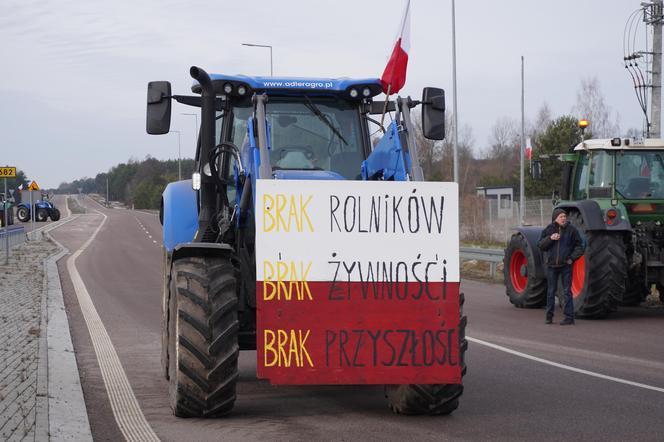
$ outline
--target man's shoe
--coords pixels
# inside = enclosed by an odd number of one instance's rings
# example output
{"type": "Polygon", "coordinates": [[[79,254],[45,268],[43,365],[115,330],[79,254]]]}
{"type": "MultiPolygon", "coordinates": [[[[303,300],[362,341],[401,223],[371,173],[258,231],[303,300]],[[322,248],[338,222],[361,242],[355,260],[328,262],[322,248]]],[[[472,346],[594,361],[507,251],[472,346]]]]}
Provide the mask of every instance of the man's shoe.
{"type": "Polygon", "coordinates": [[[560,325],[574,325],[574,320],[569,318],[567,318],[560,322],[560,325]]]}
{"type": "Polygon", "coordinates": [[[552,324],[552,317],[546,317],[545,324],[552,324]]]}

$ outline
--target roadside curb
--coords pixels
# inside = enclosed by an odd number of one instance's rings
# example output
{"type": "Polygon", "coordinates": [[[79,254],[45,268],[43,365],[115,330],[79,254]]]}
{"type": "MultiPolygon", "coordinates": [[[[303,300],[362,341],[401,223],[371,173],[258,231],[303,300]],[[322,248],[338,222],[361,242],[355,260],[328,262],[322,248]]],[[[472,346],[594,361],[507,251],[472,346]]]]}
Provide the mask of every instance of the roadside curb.
{"type": "MultiPolygon", "coordinates": [[[[56,261],[69,254],[69,250],[51,236],[49,231],[61,226],[63,223],[43,232],[45,236],[60,248],[60,252],[47,258],[44,264],[47,283],[42,296],[42,324],[46,321],[46,332],[40,336],[38,379],[36,440],[93,440],[73,346],[70,333],[68,320],[64,304],[61,283],[56,261]]],[[[65,222],[73,221],[78,216],[74,216],[65,222]]]]}

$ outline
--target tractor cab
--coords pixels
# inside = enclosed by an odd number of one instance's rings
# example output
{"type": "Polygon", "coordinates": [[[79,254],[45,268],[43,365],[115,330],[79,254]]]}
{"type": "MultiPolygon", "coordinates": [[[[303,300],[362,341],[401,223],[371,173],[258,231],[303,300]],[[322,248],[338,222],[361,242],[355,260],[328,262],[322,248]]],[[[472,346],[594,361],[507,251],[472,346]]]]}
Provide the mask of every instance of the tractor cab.
{"type": "Polygon", "coordinates": [[[657,220],[664,217],[664,141],[659,139],[616,139],[588,140],[576,146],[572,154],[564,154],[563,159],[568,161],[567,184],[568,191],[564,191],[563,199],[574,201],[585,200],[598,200],[605,210],[613,207],[632,222],[657,220]]]}
{"type": "MultiPolygon", "coordinates": [[[[239,149],[243,166],[252,164],[252,133],[257,130],[252,120],[255,104],[252,96],[259,93],[264,99],[264,108],[266,121],[269,163],[276,179],[360,179],[360,166],[370,152],[367,121],[363,117],[363,103],[382,92],[379,81],[375,79],[313,79],[213,75],[211,79],[214,89],[218,91],[224,105],[222,110],[216,110],[215,127],[215,141],[219,143],[228,140],[239,149]]],[[[193,92],[200,93],[200,86],[197,82],[192,88],[193,92]]]]}

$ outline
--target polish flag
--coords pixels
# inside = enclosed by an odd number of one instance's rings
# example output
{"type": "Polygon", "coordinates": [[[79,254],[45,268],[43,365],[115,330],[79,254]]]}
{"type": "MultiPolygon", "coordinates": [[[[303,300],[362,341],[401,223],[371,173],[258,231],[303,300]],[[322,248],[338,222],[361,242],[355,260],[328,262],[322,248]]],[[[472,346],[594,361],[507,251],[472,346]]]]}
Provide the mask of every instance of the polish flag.
{"type": "Polygon", "coordinates": [[[526,157],[528,160],[532,160],[532,150],[531,139],[529,138],[527,138],[525,150],[526,157]]]}
{"type": "Polygon", "coordinates": [[[398,92],[405,85],[408,59],[408,54],[410,47],[410,0],[407,0],[403,16],[400,24],[398,36],[392,52],[381,78],[381,82],[384,93],[388,95],[398,92]]]}

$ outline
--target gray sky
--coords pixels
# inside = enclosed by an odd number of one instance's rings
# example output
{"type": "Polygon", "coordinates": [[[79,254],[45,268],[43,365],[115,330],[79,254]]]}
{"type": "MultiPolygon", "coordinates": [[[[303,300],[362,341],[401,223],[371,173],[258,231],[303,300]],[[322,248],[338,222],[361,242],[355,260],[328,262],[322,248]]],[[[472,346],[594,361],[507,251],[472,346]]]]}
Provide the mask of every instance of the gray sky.
{"type": "MultiPolygon", "coordinates": [[[[55,187],[61,182],[94,175],[130,158],[142,159],[148,154],[161,159],[177,157],[177,135],[151,136],[145,135],[145,100],[148,80],[171,80],[174,93],[190,93],[189,66],[196,64],[210,72],[256,75],[269,75],[269,50],[241,46],[242,42],[271,44],[274,48],[274,72],[278,76],[379,77],[393,44],[404,0],[314,2],[298,0],[239,2],[220,1],[92,0],[1,0],[0,13],[0,163],[18,166],[43,187],[55,187]]],[[[642,118],[629,78],[623,66],[623,29],[629,14],[639,6],[639,0],[560,0],[548,2],[519,0],[460,0],[456,2],[459,112],[460,124],[472,126],[477,151],[485,147],[492,125],[503,115],[520,119],[520,55],[526,58],[526,115],[533,118],[542,103],[547,102],[555,117],[571,111],[582,77],[598,76],[607,104],[620,115],[621,130],[642,126],[642,118]]],[[[448,109],[452,109],[451,12],[450,1],[413,0],[408,79],[402,94],[419,96],[424,85],[446,88],[448,109]]],[[[172,129],[182,131],[182,155],[192,157],[195,134],[193,117],[179,115],[192,109],[174,104],[172,129]]]]}

